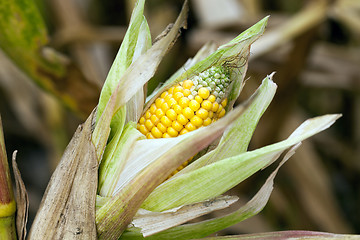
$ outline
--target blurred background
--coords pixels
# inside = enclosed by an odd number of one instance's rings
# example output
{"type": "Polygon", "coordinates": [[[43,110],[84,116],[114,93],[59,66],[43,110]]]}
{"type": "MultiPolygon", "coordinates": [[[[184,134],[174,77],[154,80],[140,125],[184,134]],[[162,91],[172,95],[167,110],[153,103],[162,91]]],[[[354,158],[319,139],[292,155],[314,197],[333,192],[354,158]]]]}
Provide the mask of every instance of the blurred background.
{"type": "MultiPolygon", "coordinates": [[[[225,230],[223,234],[234,234],[288,230],[310,230],[340,233],[360,233],[360,0],[311,0],[189,0],[190,7],[187,30],[182,31],[181,35],[160,66],[156,75],[148,84],[149,93],[180,67],[207,42],[211,41],[219,45],[227,42],[264,17],[270,15],[267,32],[252,46],[247,77],[247,82],[239,101],[251,95],[265,76],[275,71],[274,81],[278,86],[278,91],[272,103],[259,123],[249,149],[254,149],[284,139],[302,122],[308,118],[329,113],[343,113],[342,117],[331,128],[303,143],[295,155],[282,167],[275,180],[275,188],[267,206],[259,215],[225,230]]],[[[129,0],[36,0],[46,24],[49,38],[48,47],[62,53],[63,61],[77,68],[75,78],[81,83],[76,90],[79,95],[87,94],[86,107],[75,111],[69,109],[56,98],[39,87],[29,78],[0,49],[0,112],[2,117],[7,151],[9,159],[14,150],[18,150],[18,163],[30,197],[30,222],[36,212],[47,183],[74,131],[96,105],[101,87],[125,33],[134,2],[129,0]],[[91,91],[83,92],[89,87],[91,91]]],[[[174,22],[181,8],[183,0],[152,0],[147,2],[145,14],[151,29],[153,39],[164,30],[168,24],[174,22]]],[[[259,172],[230,192],[240,196],[240,205],[250,199],[259,189],[275,166],[259,172]]],[[[76,81],[72,80],[62,84],[72,87],[76,81]]]]}

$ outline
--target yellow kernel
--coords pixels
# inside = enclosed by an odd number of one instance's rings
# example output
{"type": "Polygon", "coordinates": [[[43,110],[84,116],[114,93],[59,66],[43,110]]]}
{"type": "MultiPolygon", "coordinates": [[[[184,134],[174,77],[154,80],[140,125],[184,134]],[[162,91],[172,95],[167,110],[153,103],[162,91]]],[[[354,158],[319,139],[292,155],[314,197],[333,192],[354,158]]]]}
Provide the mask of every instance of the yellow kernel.
{"type": "Polygon", "coordinates": [[[162,133],[165,133],[167,129],[168,128],[161,123],[159,123],[158,122],[157,127],[162,133]]]}
{"type": "Polygon", "coordinates": [[[196,115],[203,119],[206,119],[208,116],[209,112],[203,108],[200,108],[196,113],[196,115]]]}
{"type": "Polygon", "coordinates": [[[173,98],[172,98],[168,100],[167,103],[167,104],[169,107],[170,108],[176,104],[177,104],[177,101],[173,98]]]}
{"type": "Polygon", "coordinates": [[[161,106],[165,101],[163,98],[158,98],[155,100],[155,104],[157,108],[160,108],[161,106]]]}
{"type": "Polygon", "coordinates": [[[220,105],[216,102],[214,102],[212,107],[212,111],[215,112],[218,110],[219,106],[220,105]]]}
{"type": "Polygon", "coordinates": [[[168,101],[172,98],[173,95],[171,94],[167,94],[169,95],[166,95],[164,99],[166,103],[168,101]]]}
{"type": "Polygon", "coordinates": [[[178,136],[178,131],[176,131],[173,127],[169,127],[167,128],[167,132],[170,136],[174,137],[178,136]]]}
{"type": "Polygon", "coordinates": [[[146,138],[149,139],[155,139],[155,138],[150,132],[146,134],[146,138]]]}
{"type": "Polygon", "coordinates": [[[154,137],[157,138],[161,138],[163,134],[157,127],[153,127],[155,128],[152,128],[151,132],[154,137]]]}
{"type": "Polygon", "coordinates": [[[190,122],[188,122],[185,126],[185,127],[189,132],[192,131],[196,130],[196,126],[195,126],[190,122]]]}
{"type": "Polygon", "coordinates": [[[185,97],[182,97],[179,101],[179,105],[183,108],[188,107],[190,101],[189,98],[185,97]]]}
{"type": "Polygon", "coordinates": [[[163,103],[161,107],[161,108],[163,111],[164,112],[165,112],[170,109],[170,105],[169,107],[168,103],[163,103]]]}
{"type": "Polygon", "coordinates": [[[178,102],[183,96],[184,98],[184,94],[181,92],[176,92],[174,95],[174,99],[178,102]]]}
{"type": "Polygon", "coordinates": [[[152,127],[153,129],[154,123],[149,119],[148,118],[145,122],[145,125],[148,130],[151,131],[152,127]]]}
{"type": "Polygon", "coordinates": [[[184,125],[188,122],[188,118],[186,118],[183,114],[179,114],[177,117],[177,121],[181,124],[184,125]]]}
{"type": "Polygon", "coordinates": [[[219,103],[219,106],[216,112],[218,115],[223,109],[222,104],[221,106],[219,103]]]}
{"type": "Polygon", "coordinates": [[[145,122],[145,118],[143,117],[142,116],[139,120],[140,125],[141,124],[144,124],[145,122]]]}
{"type": "Polygon", "coordinates": [[[175,120],[177,116],[177,114],[174,109],[170,109],[166,112],[166,116],[170,119],[173,120],[175,120]]]}
{"type": "Polygon", "coordinates": [[[154,114],[157,108],[155,104],[154,103],[152,104],[151,105],[149,109],[150,113],[153,114],[154,114]]]}
{"type": "Polygon", "coordinates": [[[188,95],[190,96],[186,96],[190,99],[188,100],[193,100],[194,98],[194,96],[192,95],[188,95]]]}
{"type": "Polygon", "coordinates": [[[180,135],[182,135],[189,132],[186,128],[184,128],[180,131],[180,135]]]}
{"type": "Polygon", "coordinates": [[[138,129],[141,133],[145,135],[149,132],[145,125],[141,124],[138,129]]]}
{"type": "Polygon", "coordinates": [[[173,94],[175,94],[179,92],[181,93],[183,91],[183,87],[179,86],[176,86],[173,91],[173,94]]]}
{"type": "Polygon", "coordinates": [[[184,109],[179,105],[178,104],[173,106],[174,111],[178,114],[182,113],[182,109],[184,109]]]}
{"type": "Polygon", "coordinates": [[[199,116],[194,115],[196,116],[193,116],[190,120],[190,121],[194,126],[198,127],[202,126],[203,122],[203,118],[202,120],[199,116]]]}
{"type": "Polygon", "coordinates": [[[203,123],[204,126],[207,126],[211,124],[212,122],[212,121],[209,117],[205,119],[203,123]]]}
{"type": "Polygon", "coordinates": [[[185,80],[183,83],[183,88],[188,89],[189,89],[193,86],[193,82],[190,80],[185,80]]]}
{"type": "Polygon", "coordinates": [[[166,132],[162,134],[164,135],[161,137],[166,138],[171,138],[171,136],[166,132]]]}
{"type": "Polygon", "coordinates": [[[150,110],[147,110],[145,114],[145,118],[148,119],[150,118],[152,114],[151,115],[150,110]]]}
{"type": "Polygon", "coordinates": [[[187,97],[191,94],[191,91],[188,89],[184,89],[183,92],[184,96],[187,97]]]}
{"type": "Polygon", "coordinates": [[[201,104],[202,108],[204,108],[206,110],[210,111],[212,108],[212,103],[208,100],[204,100],[201,104]]]}
{"type": "Polygon", "coordinates": [[[218,118],[222,118],[225,114],[226,113],[225,109],[222,109],[218,115],[218,118]]]}
{"type": "Polygon", "coordinates": [[[194,111],[189,107],[187,107],[183,109],[182,114],[188,119],[192,118],[194,115],[194,111]]]}
{"type": "Polygon", "coordinates": [[[160,118],[165,115],[164,111],[160,108],[158,109],[157,109],[155,113],[158,118],[160,118]]]}
{"type": "Polygon", "coordinates": [[[227,103],[227,98],[225,98],[221,103],[222,106],[225,107],[226,107],[227,103]]]}
{"type": "Polygon", "coordinates": [[[177,131],[179,132],[183,129],[183,125],[181,124],[177,121],[173,121],[172,123],[172,127],[177,131]]]}
{"type": "Polygon", "coordinates": [[[150,118],[151,122],[155,125],[159,122],[159,118],[155,115],[152,115],[150,118]]]}
{"type": "Polygon", "coordinates": [[[161,123],[165,125],[167,127],[171,126],[172,121],[166,116],[164,116],[160,119],[161,121],[161,123]]]}
{"type": "Polygon", "coordinates": [[[209,101],[213,103],[216,101],[216,97],[214,95],[210,95],[208,98],[209,101]]]}
{"type": "Polygon", "coordinates": [[[198,103],[196,100],[191,100],[189,103],[189,109],[190,107],[193,111],[197,111],[200,107],[199,101],[198,103]]]}
{"type": "Polygon", "coordinates": [[[196,95],[194,99],[199,103],[201,104],[203,100],[203,98],[198,95],[196,95]]]}
{"type": "Polygon", "coordinates": [[[210,111],[209,112],[208,116],[211,120],[213,118],[214,114],[214,112],[210,111]]]}
{"type": "Polygon", "coordinates": [[[164,91],[161,95],[160,97],[164,99],[169,93],[166,91],[164,91]]]}
{"type": "Polygon", "coordinates": [[[175,87],[172,87],[168,89],[168,93],[171,94],[173,94],[173,91],[175,87]]]}
{"type": "Polygon", "coordinates": [[[207,99],[209,97],[210,93],[210,92],[207,88],[201,87],[198,91],[198,95],[204,99],[207,99]]]}

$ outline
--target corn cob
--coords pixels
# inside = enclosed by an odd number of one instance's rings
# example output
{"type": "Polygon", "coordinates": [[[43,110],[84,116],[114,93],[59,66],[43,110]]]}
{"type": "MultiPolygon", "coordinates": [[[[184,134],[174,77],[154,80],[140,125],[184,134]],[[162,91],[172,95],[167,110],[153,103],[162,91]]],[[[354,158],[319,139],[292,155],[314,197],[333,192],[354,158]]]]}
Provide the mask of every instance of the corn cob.
{"type": "MultiPolygon", "coordinates": [[[[137,129],[149,139],[175,137],[197,129],[203,126],[207,126],[218,119],[224,116],[226,111],[225,108],[227,104],[227,90],[230,83],[229,75],[225,68],[221,66],[219,67],[212,67],[196,76],[190,79],[185,80],[171,87],[160,95],[143,114],[137,125],[137,129]]],[[[186,166],[191,160],[191,158],[170,175],[172,176],[186,166]]]]}

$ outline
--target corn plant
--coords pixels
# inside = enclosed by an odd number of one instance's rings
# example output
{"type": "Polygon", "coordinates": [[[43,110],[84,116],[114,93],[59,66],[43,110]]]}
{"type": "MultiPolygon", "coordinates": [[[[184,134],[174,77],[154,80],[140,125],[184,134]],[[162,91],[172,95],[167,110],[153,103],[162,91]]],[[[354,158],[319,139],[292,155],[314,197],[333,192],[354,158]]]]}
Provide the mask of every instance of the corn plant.
{"type": "MultiPolygon", "coordinates": [[[[133,11],[127,32],[103,86],[98,104],[84,123],[78,127],[49,183],[35,219],[28,235],[29,239],[189,239],[205,237],[257,214],[264,208],[272,191],[274,178],[279,169],[295,152],[302,141],[328,128],[339,118],[339,114],[326,115],[307,120],[301,125],[285,140],[251,151],[246,150],[259,120],[273,98],[277,87],[273,81],[274,73],[269,74],[251,97],[240,105],[234,105],[243,87],[251,45],[265,32],[268,16],[229,42],[215,49],[209,43],[163,84],[146,98],[144,91],[146,84],[155,73],[160,62],[177,37],[180,30],[186,26],[187,1],[173,26],[152,44],[149,28],[143,13],[145,0],[138,0],[133,11]],[[190,220],[217,210],[226,208],[238,200],[236,196],[222,195],[255,173],[273,163],[282,156],[282,160],[253,198],[243,206],[228,215],[190,224],[190,220]]],[[[288,231],[277,233],[265,233],[224,238],[229,239],[253,238],[257,239],[316,238],[342,238],[346,235],[301,231],[288,231]]],[[[9,199],[5,201],[0,197],[0,219],[6,218],[6,208],[13,202],[12,195],[8,192],[9,199]]],[[[23,220],[18,227],[18,237],[23,239],[25,224],[23,220]]],[[[17,239],[14,235],[8,235],[7,239],[17,239]]],[[[9,216],[15,215],[12,207],[9,216]]],[[[2,229],[11,229],[3,224],[2,229]]],[[[357,237],[348,235],[348,239],[357,237]]],[[[4,144],[0,138],[2,149],[4,144]]],[[[14,229],[13,218],[11,228],[14,229]]]]}

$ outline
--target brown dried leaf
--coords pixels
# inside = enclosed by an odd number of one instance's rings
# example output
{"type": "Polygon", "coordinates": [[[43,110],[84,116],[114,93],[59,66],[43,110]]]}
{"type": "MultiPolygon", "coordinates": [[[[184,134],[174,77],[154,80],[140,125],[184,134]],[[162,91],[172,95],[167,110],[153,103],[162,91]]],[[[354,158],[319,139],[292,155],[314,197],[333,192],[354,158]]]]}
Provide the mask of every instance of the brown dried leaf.
{"type": "Polygon", "coordinates": [[[92,130],[93,112],[84,124],[79,126],[71,141],[67,147],[61,160],[50,180],[39,209],[29,234],[29,239],[96,239],[95,212],[95,204],[97,185],[97,160],[94,146],[91,141],[92,130]]]}
{"type": "Polygon", "coordinates": [[[16,152],[15,150],[12,156],[12,164],[13,170],[16,186],[16,194],[15,194],[17,206],[16,224],[17,232],[17,236],[19,240],[25,240],[26,234],[27,234],[26,229],[26,227],[28,216],[29,201],[27,192],[19,170],[17,166],[16,159],[17,150],[16,152]]]}

